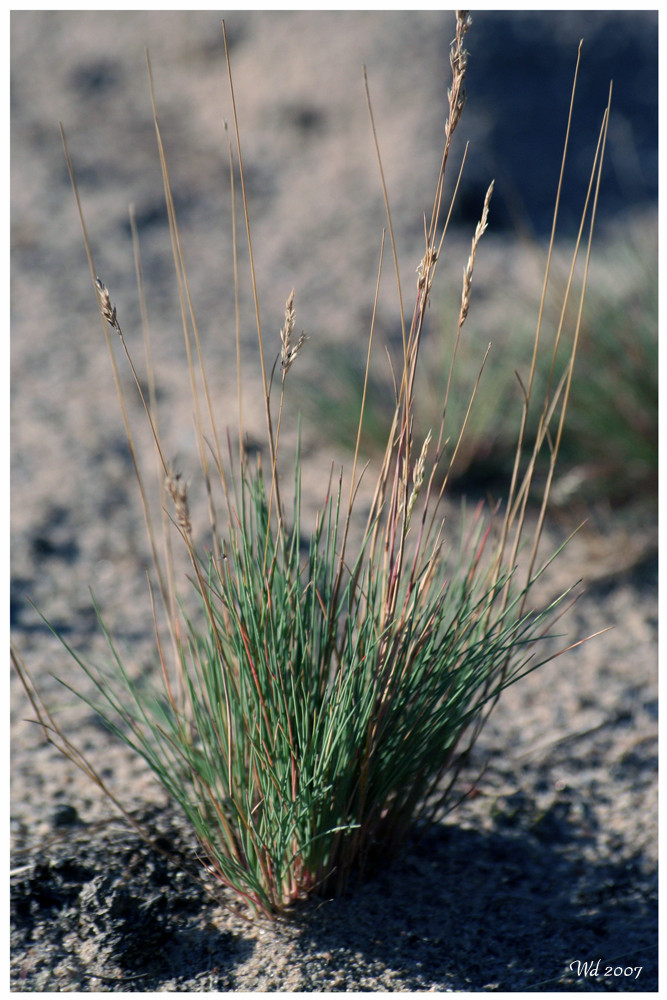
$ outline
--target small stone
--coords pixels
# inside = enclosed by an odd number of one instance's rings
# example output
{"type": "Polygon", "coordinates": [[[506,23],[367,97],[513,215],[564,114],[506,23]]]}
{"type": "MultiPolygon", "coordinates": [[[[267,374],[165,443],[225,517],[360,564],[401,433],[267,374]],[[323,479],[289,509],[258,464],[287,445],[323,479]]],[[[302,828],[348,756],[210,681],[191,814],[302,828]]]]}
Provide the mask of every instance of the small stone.
{"type": "Polygon", "coordinates": [[[61,828],[73,826],[79,824],[80,820],[76,808],[69,804],[61,804],[52,812],[51,823],[56,828],[61,828]]]}

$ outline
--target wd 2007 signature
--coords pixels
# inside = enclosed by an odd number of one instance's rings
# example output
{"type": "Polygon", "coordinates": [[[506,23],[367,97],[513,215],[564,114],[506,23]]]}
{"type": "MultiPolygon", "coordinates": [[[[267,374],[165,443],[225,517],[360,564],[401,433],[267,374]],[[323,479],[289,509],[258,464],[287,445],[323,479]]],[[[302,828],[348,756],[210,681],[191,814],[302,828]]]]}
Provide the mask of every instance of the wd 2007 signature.
{"type": "Polygon", "coordinates": [[[595,961],[573,961],[568,968],[579,977],[602,977],[625,978],[637,980],[643,968],[642,966],[637,967],[618,965],[604,965],[602,958],[595,961]]]}

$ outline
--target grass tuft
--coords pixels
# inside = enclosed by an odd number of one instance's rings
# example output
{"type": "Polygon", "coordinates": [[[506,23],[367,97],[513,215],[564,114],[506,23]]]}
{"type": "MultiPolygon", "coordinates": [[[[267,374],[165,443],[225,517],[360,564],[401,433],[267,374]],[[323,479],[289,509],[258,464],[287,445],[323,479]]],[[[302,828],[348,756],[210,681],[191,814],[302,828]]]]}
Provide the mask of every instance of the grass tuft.
{"type": "MultiPolygon", "coordinates": [[[[111,330],[119,337],[143,404],[166,488],[163,548],[158,542],[138,462],[135,466],[154,558],[156,669],[149,685],[133,680],[100,616],[110,655],[108,671],[89,666],[70,650],[98,693],[91,703],[113,733],[141,756],[187,817],[198,840],[207,873],[238,896],[252,912],[275,918],[305,894],[339,894],[377,858],[395,856],[417,823],[434,821],[453,804],[456,777],[502,690],[555,655],[543,643],[567,596],[539,609],[528,599],[535,582],[549,566],[538,561],[538,548],[563,430],[577,350],[608,116],[605,111],[555,343],[548,348],[550,375],[540,397],[535,396],[537,361],[543,348],[541,307],[527,377],[521,384],[523,411],[511,480],[504,505],[491,513],[480,505],[457,538],[445,522],[441,506],[480,385],[478,377],[460,424],[452,426],[449,406],[461,332],[470,308],[476,258],[489,218],[493,185],[489,185],[464,271],[455,341],[438,420],[421,436],[415,432],[415,388],[425,317],[451,211],[443,202],[451,140],[464,108],[469,15],[459,10],[453,42],[445,145],[421,262],[412,288],[402,288],[379,144],[376,148],[400,306],[402,364],[395,375],[394,408],[365,526],[357,514],[360,457],[374,329],[371,325],[349,492],[332,478],[310,534],[301,522],[301,453],[296,453],[292,509],[285,507],[280,455],[281,424],[291,371],[307,338],[295,335],[295,291],[288,296],[280,337],[266,346],[262,330],[231,68],[228,62],[237,149],[230,146],[230,177],[237,159],[250,258],[270,462],[266,470],[247,453],[239,401],[239,458],[223,462],[190,293],[151,80],[151,92],[182,314],[202,476],[208,500],[210,544],[199,547],[185,481],[167,462],[153,399],[147,401],[109,292],[97,275],[86,236],[90,270],[107,341],[111,330]],[[539,499],[541,513],[529,536],[525,514],[539,454],[545,449],[548,461],[539,499]],[[180,543],[189,563],[187,587],[178,587],[174,549],[180,543]],[[579,251],[584,258],[579,300],[566,311],[579,251]],[[527,461],[524,456],[529,412],[537,414],[527,461]],[[265,364],[266,354],[277,357],[271,373],[265,364]],[[402,305],[412,297],[411,315],[402,305]]],[[[117,801],[42,702],[18,653],[12,654],[45,735],[117,801]]],[[[120,380],[116,379],[133,457],[135,452],[120,380]]],[[[377,306],[384,252],[383,237],[373,315],[377,306]]],[[[76,202],[81,207],[65,141],[76,202]]],[[[376,130],[366,80],[371,129],[376,130]]],[[[543,293],[549,282],[550,252],[543,293]]]]}

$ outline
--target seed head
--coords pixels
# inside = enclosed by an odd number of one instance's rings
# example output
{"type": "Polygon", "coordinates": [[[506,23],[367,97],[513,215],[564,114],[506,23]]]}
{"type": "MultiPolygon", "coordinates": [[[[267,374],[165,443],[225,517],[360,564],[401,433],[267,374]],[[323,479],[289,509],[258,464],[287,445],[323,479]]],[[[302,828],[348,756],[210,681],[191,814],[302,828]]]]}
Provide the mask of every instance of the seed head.
{"type": "Polygon", "coordinates": [[[448,90],[449,116],[446,125],[446,131],[448,138],[450,138],[460,119],[465,102],[465,91],[463,85],[467,64],[468,54],[463,45],[464,38],[472,23],[468,11],[456,11],[456,36],[450,46],[450,63],[452,71],[452,87],[448,90]]]}
{"type": "Polygon", "coordinates": [[[291,336],[293,332],[295,320],[294,301],[294,289],[292,289],[285,306],[285,318],[284,325],[280,333],[281,341],[281,365],[284,379],[306,340],[306,334],[302,333],[296,345],[291,346],[291,336]]]}
{"type": "Polygon", "coordinates": [[[473,237],[470,255],[466,266],[463,273],[463,280],[462,299],[460,313],[460,326],[464,323],[468,313],[471,295],[472,278],[477,250],[479,242],[487,227],[490,201],[494,186],[494,181],[492,181],[487,191],[485,199],[481,218],[477,226],[473,237]]]}
{"type": "Polygon", "coordinates": [[[109,324],[112,327],[120,332],[116,314],[116,307],[112,306],[108,290],[104,284],[98,276],[95,281],[100,309],[104,318],[109,324]]]}
{"type": "Polygon", "coordinates": [[[413,471],[413,487],[411,495],[409,499],[406,520],[409,524],[413,509],[423,483],[424,477],[425,461],[428,448],[431,438],[431,431],[429,430],[428,434],[423,444],[421,452],[413,471]]]}
{"type": "Polygon", "coordinates": [[[418,279],[418,288],[421,289],[426,285],[429,292],[433,278],[432,270],[437,260],[437,249],[429,246],[417,269],[418,279]]]}
{"type": "Polygon", "coordinates": [[[166,488],[174,503],[177,520],[180,526],[186,535],[190,537],[192,530],[187,493],[187,487],[180,473],[175,473],[171,470],[166,478],[166,488]]]}

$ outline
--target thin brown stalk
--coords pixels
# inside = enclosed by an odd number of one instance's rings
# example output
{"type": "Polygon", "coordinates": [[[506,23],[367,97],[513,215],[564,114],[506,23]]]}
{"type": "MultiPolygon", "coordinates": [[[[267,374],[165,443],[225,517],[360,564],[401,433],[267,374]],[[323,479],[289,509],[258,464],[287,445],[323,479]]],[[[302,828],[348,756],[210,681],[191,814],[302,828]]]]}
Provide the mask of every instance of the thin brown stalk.
{"type": "Polygon", "coordinates": [[[399,306],[399,313],[401,326],[404,358],[404,366],[407,366],[407,345],[403,301],[396,243],[393,228],[389,199],[373,112],[366,67],[363,66],[363,75],[369,115],[378,165],[390,237],[396,277],[396,282],[399,306]]]}
{"type": "MultiPolygon", "coordinates": [[[[571,93],[570,103],[554,209],[552,225],[536,329],[527,390],[522,411],[521,424],[517,440],[513,470],[507,500],[507,512],[512,507],[513,499],[516,492],[533,382],[536,369],[539,345],[552,258],[566,161],[567,157],[577,83],[583,39],[579,44],[571,93]]],[[[501,572],[509,528],[509,524],[506,517],[502,529],[502,535],[497,555],[496,580],[501,572]]]]}
{"type": "Polygon", "coordinates": [[[227,484],[221,457],[216,426],[201,347],[200,340],[175,210],[167,162],[160,128],[149,51],[146,55],[152,109],[169,223],[173,258],[178,287],[182,323],[195,417],[195,427],[200,461],[207,490],[209,512],[216,558],[221,559],[216,513],[210,485],[210,479],[199,397],[196,381],[189,330],[191,324],[208,411],[210,424],[213,432],[218,460],[218,468],[228,508],[230,504],[227,484]]]}
{"type": "Polygon", "coordinates": [[[460,306],[455,341],[450,364],[444,399],[437,449],[437,453],[440,454],[443,440],[444,429],[452,379],[460,341],[461,331],[468,314],[471,295],[473,273],[479,243],[488,225],[488,217],[490,202],[494,187],[494,181],[492,181],[487,190],[480,220],[477,225],[472,240],[470,255],[464,271],[460,306]]]}
{"type": "Polygon", "coordinates": [[[234,174],[234,160],[232,143],[229,136],[227,123],[225,121],[224,126],[228,141],[228,148],[230,179],[230,191],[232,222],[232,243],[235,313],[235,332],[237,379],[238,427],[239,445],[239,463],[241,472],[245,463],[245,456],[243,412],[242,371],[240,324],[238,257],[238,245],[236,215],[236,190],[234,174]]]}
{"type": "MultiPolygon", "coordinates": [[[[383,261],[385,240],[385,230],[382,234],[377,276],[371,321],[359,419],[357,429],[357,433],[350,484],[350,491],[342,541],[332,605],[332,610],[337,606],[338,596],[343,573],[346,548],[353,508],[354,499],[358,485],[356,477],[365,410],[372,349],[383,261]]],[[[361,565],[359,566],[354,586],[355,591],[361,565]]],[[[374,509],[371,505],[371,514],[374,509]]],[[[333,621],[331,625],[333,630],[333,621]]]]}
{"type": "MultiPolygon", "coordinates": [[[[280,333],[281,347],[280,357],[281,365],[281,387],[278,413],[275,436],[275,445],[272,464],[271,477],[271,486],[268,507],[268,518],[264,557],[264,568],[266,573],[267,556],[269,544],[273,498],[277,480],[277,458],[284,403],[286,377],[303,346],[307,337],[302,333],[297,342],[293,344],[292,337],[295,322],[294,299],[294,290],[293,288],[286,302],[284,323],[280,333]]],[[[279,530],[282,531],[282,523],[279,523],[279,530]]]]}
{"type": "MultiPolygon", "coordinates": [[[[593,236],[608,127],[611,103],[612,89],[610,85],[608,104],[605,111],[591,178],[591,183],[596,173],[595,187],[588,238],[583,278],[570,362],[567,368],[567,377],[555,441],[552,449],[548,473],[527,574],[527,580],[530,581],[537,556],[537,552],[544,524],[556,462],[561,442],[574,369],[574,365],[580,338],[582,318],[589,270],[593,236]]],[[[584,216],[587,210],[589,197],[587,196],[584,216]]],[[[521,606],[523,608],[525,601],[525,594],[521,606]]]]}
{"type": "MultiPolygon", "coordinates": [[[[560,411],[557,435],[551,449],[548,473],[533,541],[526,584],[531,578],[542,533],[564,424],[575,360],[579,341],[597,204],[611,100],[610,89],[609,102],[604,114],[575,246],[554,347],[549,380],[553,377],[556,355],[563,329],[566,309],[591,198],[595,186],[588,237],[586,258],[578,312],[569,359],[551,403],[547,392],[537,431],[535,445],[520,489],[521,505],[510,562],[514,565],[518,553],[530,488],[539,451],[558,403],[560,404],[560,411]]],[[[515,517],[514,508],[508,504],[505,524],[511,524],[510,518],[515,517]]],[[[524,413],[528,403],[527,390],[524,390],[524,413]]],[[[506,586],[505,601],[508,597],[508,590],[506,586]]]]}
{"type": "MultiPolygon", "coordinates": [[[[151,424],[159,440],[157,396],[155,384],[155,373],[152,355],[152,348],[139,239],[134,205],[131,204],[129,212],[137,285],[143,329],[151,424]]],[[[173,558],[169,520],[166,510],[162,504],[162,532],[165,555],[166,576],[168,589],[167,624],[172,643],[175,663],[180,664],[179,648],[180,636],[180,627],[177,608],[173,558]]],[[[156,446],[156,464],[158,495],[161,493],[164,476],[166,471],[160,448],[156,446]]]]}
{"type": "MultiPolygon", "coordinates": [[[[101,311],[100,316],[120,406],[134,472],[139,490],[142,509],[153,560],[161,593],[166,605],[167,593],[157,549],[152,521],[147,496],[139,466],[124,395],[109,332],[108,322],[101,311]]],[[[74,171],[68,148],[64,127],[61,121],[60,130],[68,171],[76,203],[92,281],[98,303],[100,306],[96,272],[74,171]]]]}
{"type": "MultiPolygon", "coordinates": [[[[271,463],[275,469],[275,445],[270,405],[269,386],[266,367],[260,314],[258,293],[247,197],[238,118],[231,66],[231,61],[225,23],[223,18],[222,27],[228,76],[233,113],[242,193],[242,198],[248,243],[251,279],[257,331],[261,373],[264,395],[266,421],[271,463]]],[[[275,481],[276,507],[280,524],[282,524],[282,505],[280,499],[279,482],[275,481]]]]}

